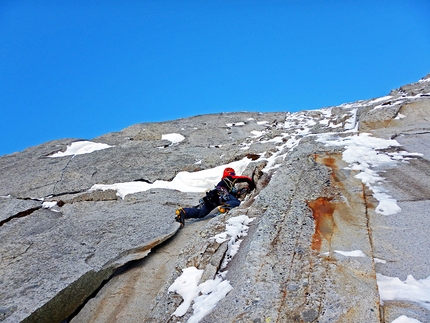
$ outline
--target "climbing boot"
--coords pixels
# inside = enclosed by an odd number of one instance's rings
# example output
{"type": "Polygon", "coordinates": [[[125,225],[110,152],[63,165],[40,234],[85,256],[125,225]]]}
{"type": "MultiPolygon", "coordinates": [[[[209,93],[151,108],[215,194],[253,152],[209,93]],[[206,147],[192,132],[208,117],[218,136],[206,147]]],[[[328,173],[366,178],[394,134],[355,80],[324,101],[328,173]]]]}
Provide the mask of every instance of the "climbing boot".
{"type": "Polygon", "coordinates": [[[182,208],[178,208],[175,213],[176,215],[175,220],[181,224],[181,226],[182,228],[185,224],[185,215],[186,213],[184,209],[182,208]]]}
{"type": "Polygon", "coordinates": [[[230,207],[226,205],[220,205],[222,206],[218,206],[218,211],[221,213],[227,213],[230,209],[230,207]]]}

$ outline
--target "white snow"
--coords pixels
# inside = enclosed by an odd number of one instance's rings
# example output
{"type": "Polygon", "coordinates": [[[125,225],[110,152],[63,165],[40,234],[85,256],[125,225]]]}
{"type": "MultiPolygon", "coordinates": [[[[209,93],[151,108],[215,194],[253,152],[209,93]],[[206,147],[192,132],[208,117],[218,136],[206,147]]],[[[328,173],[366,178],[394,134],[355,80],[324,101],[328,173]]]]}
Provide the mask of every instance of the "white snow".
{"type": "MultiPolygon", "coordinates": [[[[317,140],[329,146],[343,147],[342,159],[348,164],[348,169],[358,172],[356,177],[372,190],[373,195],[379,202],[375,212],[385,215],[399,213],[400,209],[395,199],[391,197],[383,186],[384,178],[379,174],[382,168],[393,167],[414,157],[423,155],[403,151],[385,152],[388,148],[401,146],[397,141],[373,137],[366,133],[357,134],[356,112],[358,107],[374,104],[390,100],[390,96],[343,106],[350,111],[342,117],[343,123],[336,120],[337,116],[331,114],[331,108],[311,112],[287,113],[283,128],[288,131],[270,140],[263,140],[267,130],[261,131],[252,130],[245,142],[240,145],[242,149],[248,149],[254,144],[271,142],[277,144],[275,151],[260,153],[260,160],[267,160],[267,165],[262,171],[266,172],[277,168],[288,155],[300,142],[303,137],[316,136],[317,140]],[[310,132],[314,126],[336,129],[343,126],[344,133],[331,132],[314,135],[310,132]],[[317,126],[314,115],[319,111],[321,119],[317,126]]],[[[240,238],[247,235],[248,224],[253,220],[244,215],[228,219],[225,231],[211,238],[220,243],[228,241],[227,251],[216,278],[200,283],[203,271],[193,267],[185,268],[182,275],[170,286],[169,291],[179,293],[184,300],[172,315],[179,317],[184,315],[192,304],[193,314],[187,322],[198,322],[214,308],[219,301],[227,295],[233,288],[225,278],[227,265],[237,253],[242,242],[240,238]]],[[[225,167],[233,167],[239,176],[252,160],[246,158],[240,161],[193,173],[181,172],[170,182],[157,180],[152,184],[141,182],[119,183],[108,185],[94,185],[91,190],[99,190],[116,189],[118,195],[124,198],[128,194],[155,188],[175,189],[185,192],[203,192],[217,184],[225,167]]],[[[430,276],[426,279],[416,280],[410,275],[403,283],[399,278],[384,276],[378,273],[377,280],[381,300],[403,300],[416,302],[430,310],[430,276]]],[[[344,251],[335,249],[333,252],[348,257],[367,257],[362,250],[344,251]]],[[[169,140],[174,144],[184,140],[183,136],[178,134],[169,134],[162,138],[169,140]]],[[[399,323],[414,322],[420,322],[403,315],[392,322],[399,323]]],[[[244,122],[227,124],[228,127],[243,126],[244,122]]],[[[384,264],[385,260],[373,258],[374,262],[384,264]]],[[[262,125],[268,122],[256,122],[262,125]]],[[[220,149],[220,145],[211,147],[220,149]]],[[[399,103],[395,100],[392,104],[399,103]]]]}
{"type": "Polygon", "coordinates": [[[166,140],[171,142],[170,146],[177,144],[185,140],[185,137],[183,135],[176,133],[169,133],[171,134],[166,134],[162,135],[162,140],[166,140]]]}
{"type": "MultiPolygon", "coordinates": [[[[342,123],[334,124],[332,119],[337,116],[331,114],[331,108],[325,109],[310,111],[305,111],[294,113],[287,113],[283,125],[276,127],[279,129],[284,128],[287,132],[268,140],[264,140],[263,136],[267,133],[267,130],[259,131],[253,130],[250,137],[246,138],[246,141],[240,144],[242,150],[246,150],[250,149],[251,145],[259,143],[259,144],[274,143],[278,144],[276,148],[278,150],[266,158],[262,157],[261,160],[266,160],[267,164],[263,170],[265,172],[276,169],[281,165],[280,162],[286,158],[289,151],[292,151],[300,142],[302,138],[311,135],[311,130],[317,123],[315,120],[315,113],[319,113],[322,118],[319,123],[320,124],[332,128],[341,128],[343,125],[342,123]]],[[[357,126],[356,117],[357,108],[355,108],[348,112],[345,116],[346,117],[350,116],[344,121],[344,129],[347,131],[356,131],[357,126]]]]}
{"type": "MultiPolygon", "coordinates": [[[[382,214],[388,215],[397,213],[401,211],[396,200],[391,197],[383,186],[384,179],[378,173],[377,168],[396,166],[399,162],[405,162],[415,156],[422,156],[422,154],[412,153],[403,151],[385,152],[379,150],[401,146],[397,141],[372,137],[368,134],[359,134],[341,138],[336,134],[331,133],[327,134],[319,134],[317,140],[332,146],[342,146],[345,148],[342,155],[344,161],[349,164],[348,169],[359,171],[359,173],[355,176],[373,191],[373,195],[379,202],[375,212],[382,214]]],[[[415,302],[430,310],[430,276],[425,279],[417,280],[410,274],[404,282],[396,277],[390,277],[377,273],[377,281],[381,302],[391,300],[399,300],[415,302]]],[[[418,320],[403,315],[392,322],[395,323],[420,323],[418,320]]],[[[335,252],[346,256],[359,257],[366,257],[362,251],[358,250],[350,252],[346,252],[335,250],[335,252]]],[[[382,264],[387,262],[382,259],[374,258],[374,262],[382,264]]],[[[375,103],[389,99],[391,97],[384,97],[370,103],[375,103]]],[[[404,116],[398,114],[398,118],[403,118],[404,116]]]]}
{"type": "Polygon", "coordinates": [[[246,124],[243,122],[239,122],[235,123],[227,123],[226,126],[230,127],[239,126],[243,126],[246,124]]]}
{"type": "Polygon", "coordinates": [[[389,195],[387,191],[381,185],[384,180],[374,168],[394,166],[400,161],[405,160],[405,156],[416,156],[420,154],[401,152],[390,153],[377,150],[400,146],[397,141],[373,137],[369,133],[364,133],[347,137],[332,137],[335,135],[331,134],[322,134],[318,135],[317,141],[323,142],[328,146],[344,146],[345,149],[342,154],[343,160],[349,164],[349,169],[355,170],[360,172],[355,177],[359,179],[373,191],[373,196],[380,202],[376,208],[376,212],[385,215],[395,214],[401,211],[400,207],[397,205],[397,201],[389,195]]]}
{"type": "MultiPolygon", "coordinates": [[[[406,280],[402,281],[396,277],[390,277],[377,273],[377,283],[380,296],[381,304],[385,301],[390,301],[394,300],[415,302],[424,307],[430,310],[430,276],[425,279],[417,280],[411,275],[408,275],[406,280]]],[[[361,250],[347,251],[334,250],[334,252],[350,257],[367,257],[361,250]]],[[[413,319],[407,318],[406,316],[402,316],[392,322],[420,322],[413,319]]],[[[373,258],[376,263],[386,263],[386,261],[377,258],[373,258]]],[[[329,256],[329,251],[323,254],[329,256]]]]}
{"type": "Polygon", "coordinates": [[[251,130],[252,137],[258,138],[262,136],[267,132],[263,131],[259,131],[253,130],[252,132],[251,130]]]}
{"type": "Polygon", "coordinates": [[[387,153],[391,158],[396,160],[405,161],[411,159],[413,158],[411,157],[419,157],[424,155],[420,153],[410,153],[405,151],[401,151],[399,152],[392,152],[387,153]]]}
{"type": "MultiPolygon", "coordinates": [[[[193,315],[188,319],[187,323],[197,323],[215,307],[219,301],[225,297],[233,288],[228,281],[223,279],[225,273],[218,273],[216,278],[208,280],[200,284],[198,284],[204,271],[194,267],[184,268],[182,275],[176,279],[174,283],[169,287],[168,292],[175,292],[181,295],[184,300],[172,315],[179,317],[186,313],[192,302],[194,302],[193,307],[193,315]]],[[[227,236],[231,236],[228,245],[228,249],[221,268],[224,269],[232,258],[237,252],[241,242],[239,238],[247,235],[248,228],[247,224],[252,223],[252,219],[245,215],[241,215],[228,219],[226,226],[226,231],[215,236],[209,239],[215,239],[218,243],[222,243],[228,240],[227,236]]]]}
{"type": "Polygon", "coordinates": [[[430,82],[430,77],[425,77],[421,79],[417,82],[419,83],[430,82]]]}
{"type": "Polygon", "coordinates": [[[168,292],[175,292],[182,296],[183,300],[182,304],[178,307],[172,315],[179,316],[183,316],[187,311],[193,300],[199,295],[200,291],[198,285],[204,270],[200,270],[195,267],[190,267],[183,269],[182,275],[177,278],[173,284],[169,287],[168,292]]]}
{"type": "Polygon", "coordinates": [[[415,302],[421,305],[421,306],[430,310],[430,276],[425,279],[417,280],[411,275],[408,275],[405,281],[402,281],[396,277],[385,276],[377,272],[377,282],[381,301],[385,301],[398,300],[415,302]]]}
{"type": "Polygon", "coordinates": [[[42,208],[46,208],[49,209],[57,205],[57,202],[55,201],[51,202],[43,202],[42,204],[42,208]]]}
{"type": "Polygon", "coordinates": [[[224,280],[219,276],[212,280],[208,280],[201,284],[199,286],[201,294],[194,300],[193,309],[194,311],[192,316],[188,319],[187,323],[197,323],[205,316],[214,308],[216,307],[217,303],[225,297],[233,288],[227,280],[224,280]]]}
{"type": "Polygon", "coordinates": [[[344,256],[351,257],[366,257],[366,256],[363,251],[360,250],[346,251],[335,250],[333,251],[344,256]]]}
{"type": "MultiPolygon", "coordinates": [[[[366,257],[366,256],[363,251],[359,250],[348,251],[334,250],[333,250],[334,252],[342,255],[348,257],[366,257]]],[[[329,257],[330,253],[330,252],[326,252],[322,254],[329,257]]]]}
{"type": "Polygon", "coordinates": [[[96,184],[91,187],[89,191],[99,190],[103,190],[103,191],[111,189],[117,191],[117,195],[123,198],[127,195],[156,188],[171,189],[183,192],[203,192],[214,187],[221,179],[223,171],[226,167],[231,167],[235,169],[236,174],[240,175],[246,168],[251,161],[251,159],[245,158],[241,160],[210,169],[194,172],[179,172],[172,181],[168,181],[158,180],[151,184],[144,182],[130,182],[110,184],[96,184]]]}
{"type": "Polygon", "coordinates": [[[385,97],[381,97],[371,100],[369,103],[368,101],[369,106],[370,104],[374,104],[380,102],[387,101],[393,97],[391,96],[383,96],[385,97]]]}
{"type": "Polygon", "coordinates": [[[181,304],[172,315],[173,316],[182,317],[187,311],[193,301],[193,315],[188,319],[187,323],[197,323],[208,313],[215,307],[217,303],[227,295],[232,289],[232,287],[228,281],[224,280],[219,276],[212,280],[208,280],[200,284],[198,284],[204,271],[193,267],[184,268],[182,275],[176,279],[174,283],[169,287],[168,292],[175,292],[182,296],[183,300],[181,304]]]}
{"type": "Polygon", "coordinates": [[[356,120],[357,118],[357,108],[356,108],[351,111],[352,113],[352,117],[348,118],[345,122],[345,130],[358,130],[356,129],[358,125],[356,120]]]}
{"type": "Polygon", "coordinates": [[[237,253],[239,249],[242,240],[238,238],[246,236],[249,227],[247,225],[254,220],[245,215],[241,215],[239,216],[233,217],[228,220],[226,226],[226,230],[222,233],[218,234],[211,239],[215,239],[219,243],[229,240],[228,244],[228,248],[222,264],[220,268],[221,270],[226,268],[229,262],[237,253]],[[230,238],[227,237],[230,236],[230,238]]]}
{"type": "Polygon", "coordinates": [[[109,145],[101,143],[97,143],[89,141],[78,141],[70,144],[67,148],[65,152],[58,152],[48,156],[53,158],[67,156],[73,155],[72,156],[83,154],[91,153],[98,150],[102,150],[107,148],[114,147],[109,145]]]}
{"type": "Polygon", "coordinates": [[[283,142],[283,138],[285,137],[282,136],[278,136],[273,138],[272,139],[260,141],[260,143],[281,143],[283,142]]]}
{"type": "Polygon", "coordinates": [[[376,106],[372,109],[375,110],[380,109],[386,107],[392,107],[398,105],[399,105],[405,102],[405,100],[400,100],[402,99],[391,102],[386,102],[382,104],[376,106]]]}
{"type": "Polygon", "coordinates": [[[422,322],[413,318],[410,318],[404,315],[402,315],[390,323],[420,323],[422,322]]]}

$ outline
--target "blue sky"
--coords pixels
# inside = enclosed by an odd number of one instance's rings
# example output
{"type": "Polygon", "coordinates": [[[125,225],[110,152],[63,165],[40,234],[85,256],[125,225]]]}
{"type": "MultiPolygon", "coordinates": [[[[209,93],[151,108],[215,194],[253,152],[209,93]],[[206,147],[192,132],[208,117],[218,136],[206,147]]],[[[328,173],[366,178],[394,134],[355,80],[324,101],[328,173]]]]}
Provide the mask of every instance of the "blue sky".
{"type": "Polygon", "coordinates": [[[399,1],[287,1],[233,1],[136,1],[39,1],[1,0],[0,5],[0,155],[12,153],[50,140],[66,138],[88,139],[138,123],[163,121],[202,114],[235,111],[296,111],[319,108],[386,95],[392,89],[416,81],[430,72],[430,1],[399,1]]]}

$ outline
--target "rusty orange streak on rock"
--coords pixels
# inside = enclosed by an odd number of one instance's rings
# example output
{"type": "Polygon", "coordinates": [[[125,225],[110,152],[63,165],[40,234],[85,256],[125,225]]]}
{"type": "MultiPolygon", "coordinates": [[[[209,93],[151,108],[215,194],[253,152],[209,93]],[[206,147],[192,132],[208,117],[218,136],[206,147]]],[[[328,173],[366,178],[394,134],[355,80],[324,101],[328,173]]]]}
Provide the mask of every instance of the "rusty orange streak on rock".
{"type": "Polygon", "coordinates": [[[330,156],[329,156],[322,159],[322,163],[327,166],[334,170],[337,170],[338,168],[337,164],[337,160],[334,158],[330,156]]]}
{"type": "Polygon", "coordinates": [[[328,167],[332,170],[331,176],[334,181],[337,185],[341,187],[343,186],[340,179],[338,177],[339,167],[337,158],[336,158],[332,156],[337,156],[342,159],[341,155],[337,154],[332,154],[320,156],[315,154],[314,157],[315,161],[319,163],[323,164],[328,167]]]}
{"type": "Polygon", "coordinates": [[[321,197],[314,201],[310,201],[306,204],[311,208],[313,212],[313,216],[315,223],[315,232],[313,236],[312,245],[312,249],[317,250],[321,250],[322,240],[324,239],[330,242],[331,237],[335,226],[335,223],[333,219],[333,213],[335,209],[335,205],[331,202],[329,198],[321,197]]]}

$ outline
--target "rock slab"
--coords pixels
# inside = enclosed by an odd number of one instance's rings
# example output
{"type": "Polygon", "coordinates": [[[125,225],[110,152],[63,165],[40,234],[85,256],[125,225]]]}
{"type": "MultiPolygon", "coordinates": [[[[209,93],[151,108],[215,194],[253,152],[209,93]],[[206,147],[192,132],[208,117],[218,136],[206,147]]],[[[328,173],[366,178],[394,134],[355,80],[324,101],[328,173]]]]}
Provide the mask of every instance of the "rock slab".
{"type": "Polygon", "coordinates": [[[409,274],[420,280],[429,275],[428,245],[429,193],[430,76],[394,91],[387,96],[319,110],[294,113],[239,113],[201,116],[161,123],[139,124],[92,140],[112,147],[88,154],[53,158],[52,153],[65,150],[75,139],[57,140],[0,158],[0,255],[0,322],[60,322],[66,319],[75,322],[185,322],[194,315],[191,307],[183,317],[170,316],[183,300],[178,294],[168,292],[169,287],[185,268],[194,266],[204,271],[202,281],[213,278],[222,271],[222,264],[226,259],[227,242],[219,243],[212,238],[225,230],[226,220],[244,214],[253,219],[236,255],[228,263],[225,278],[233,288],[200,322],[389,322],[406,313],[423,322],[430,321],[428,309],[419,304],[400,300],[380,302],[376,273],[403,279],[409,274]],[[248,176],[256,166],[260,177],[255,192],[231,212],[197,222],[182,230],[172,217],[178,205],[195,205],[202,194],[163,189],[153,189],[120,197],[116,191],[91,191],[92,185],[131,182],[171,181],[179,171],[195,172],[246,158],[253,160],[244,172],[248,176]],[[383,185],[400,206],[401,212],[393,216],[383,216],[376,212],[377,201],[371,188],[363,184],[356,176],[359,172],[344,160],[344,146],[327,144],[320,138],[344,138],[365,132],[382,139],[396,139],[402,147],[392,147],[380,152],[398,156],[403,151],[419,154],[404,163],[372,168],[385,178],[383,185]],[[178,144],[164,139],[163,134],[180,133],[186,139],[178,144]],[[145,309],[136,309],[139,299],[145,299],[145,309]],[[350,251],[361,251],[360,256],[350,256],[350,251]],[[375,262],[374,258],[385,259],[386,263],[375,262]]]}

